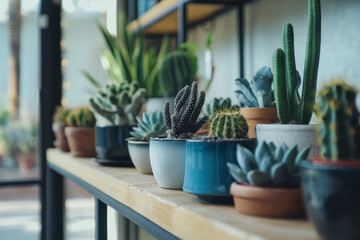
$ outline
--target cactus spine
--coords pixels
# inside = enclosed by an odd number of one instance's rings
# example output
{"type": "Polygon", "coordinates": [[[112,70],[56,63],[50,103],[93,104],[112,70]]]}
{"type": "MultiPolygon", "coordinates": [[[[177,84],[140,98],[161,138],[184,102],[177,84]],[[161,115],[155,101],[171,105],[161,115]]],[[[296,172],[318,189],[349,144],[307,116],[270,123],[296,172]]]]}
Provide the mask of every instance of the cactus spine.
{"type": "Polygon", "coordinates": [[[216,113],[210,124],[210,135],[215,136],[221,138],[243,138],[247,136],[248,130],[248,126],[246,120],[239,112],[240,111],[230,109],[226,109],[224,110],[216,113]]]}
{"type": "MultiPolygon", "coordinates": [[[[231,100],[230,98],[221,98],[223,97],[218,98],[214,97],[216,98],[211,99],[209,103],[205,105],[204,110],[204,114],[210,117],[208,118],[211,119],[215,116],[215,113],[224,109],[228,109],[232,107],[231,100]]],[[[236,108],[236,106],[233,107],[236,108]]]]}
{"type": "Polygon", "coordinates": [[[340,79],[339,81],[333,81],[319,92],[319,100],[316,106],[316,111],[320,120],[319,139],[320,141],[323,158],[335,161],[339,159],[360,159],[360,130],[359,119],[360,115],[355,103],[356,101],[357,90],[355,88],[348,85],[340,79]]]}
{"type": "Polygon", "coordinates": [[[189,53],[176,51],[171,53],[166,56],[162,64],[161,68],[159,72],[160,78],[162,79],[163,89],[165,96],[170,97],[175,96],[179,90],[181,90],[184,86],[189,85],[195,80],[195,73],[193,67],[192,61],[188,54],[189,53]]]}
{"type": "Polygon", "coordinates": [[[168,139],[184,139],[191,138],[201,127],[208,119],[207,115],[199,119],[198,118],[205,100],[205,92],[201,91],[199,96],[197,100],[197,85],[194,80],[190,91],[190,86],[188,85],[181,89],[175,98],[174,109],[173,115],[170,115],[170,105],[167,100],[164,106],[164,120],[168,135],[167,136],[168,139]]]}
{"type": "Polygon", "coordinates": [[[320,0],[309,0],[308,13],[309,15],[305,62],[302,92],[301,98],[298,92],[301,79],[299,74],[296,70],[294,47],[294,36],[292,24],[286,24],[283,29],[283,44],[284,50],[280,49],[276,50],[273,56],[274,86],[274,91],[278,114],[281,123],[285,124],[291,122],[295,122],[299,124],[309,124],[313,112],[315,99],[318,69],[320,53],[321,31],[321,23],[320,0]]]}

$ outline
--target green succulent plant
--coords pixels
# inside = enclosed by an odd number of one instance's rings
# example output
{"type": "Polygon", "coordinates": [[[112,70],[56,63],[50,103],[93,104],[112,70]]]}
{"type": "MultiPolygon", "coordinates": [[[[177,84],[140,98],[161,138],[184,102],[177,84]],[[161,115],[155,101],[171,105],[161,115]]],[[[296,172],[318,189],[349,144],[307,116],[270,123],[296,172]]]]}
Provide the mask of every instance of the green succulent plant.
{"type": "Polygon", "coordinates": [[[92,111],[86,106],[82,106],[84,107],[79,107],[72,110],[70,112],[67,116],[66,120],[66,124],[69,126],[76,127],[94,127],[96,123],[96,120],[94,115],[92,111]]]}
{"type": "Polygon", "coordinates": [[[221,98],[223,97],[217,98],[216,97],[212,99],[211,98],[210,102],[205,105],[204,110],[204,114],[210,117],[208,118],[211,119],[215,116],[215,113],[224,109],[228,109],[232,108],[231,99],[229,98],[221,98]]]}
{"type": "Polygon", "coordinates": [[[248,130],[248,126],[245,118],[241,115],[239,111],[235,109],[224,109],[224,110],[217,112],[211,121],[210,126],[210,130],[209,135],[228,139],[233,138],[239,139],[242,138],[247,137],[248,130]]]}
{"type": "Polygon", "coordinates": [[[254,154],[240,145],[237,145],[237,161],[239,166],[232,163],[227,163],[230,173],[237,182],[243,183],[247,183],[259,186],[295,187],[299,187],[299,169],[298,164],[303,160],[307,159],[310,149],[308,148],[298,151],[296,146],[289,148],[284,144],[277,148],[275,146],[272,142],[270,143],[262,142],[256,149],[254,154]]]}
{"type": "Polygon", "coordinates": [[[174,107],[174,112],[171,116],[170,111],[170,105],[167,100],[164,106],[164,117],[165,125],[167,129],[167,139],[185,139],[193,137],[197,131],[201,128],[203,124],[207,121],[208,117],[206,116],[199,118],[200,113],[205,100],[205,92],[201,91],[198,98],[198,91],[197,84],[194,80],[191,87],[191,91],[189,84],[182,89],[181,89],[175,98],[174,107]]]}
{"type": "Polygon", "coordinates": [[[333,81],[329,84],[324,86],[319,92],[318,102],[315,109],[320,122],[320,126],[318,133],[323,158],[329,160],[335,161],[340,159],[343,160],[349,159],[354,160],[360,159],[360,128],[359,119],[360,115],[358,110],[356,107],[356,97],[358,92],[354,87],[347,84],[342,80],[336,80],[338,81],[333,81]]]}
{"type": "Polygon", "coordinates": [[[143,116],[142,119],[138,117],[137,118],[138,126],[134,127],[132,132],[129,133],[134,137],[129,139],[132,140],[149,141],[151,137],[155,137],[164,136],[166,133],[166,128],[164,122],[163,113],[160,111],[156,111],[154,112],[144,112],[142,116],[143,116]]]}
{"type": "Polygon", "coordinates": [[[316,91],[318,70],[320,54],[321,30],[321,19],[320,0],[309,0],[308,7],[309,16],[308,19],[308,29],[306,49],[305,64],[303,78],[302,93],[301,98],[298,90],[301,80],[300,75],[296,69],[294,47],[294,36],[292,24],[286,24],[283,29],[283,40],[284,50],[280,49],[275,50],[273,57],[274,91],[278,116],[282,124],[293,122],[300,124],[307,124],[310,122],[314,107],[316,91]]]}
{"type": "Polygon", "coordinates": [[[114,82],[107,84],[105,90],[99,90],[96,96],[92,98],[90,98],[89,102],[92,109],[97,113],[105,118],[114,125],[129,125],[136,124],[136,117],[139,113],[141,109],[143,102],[145,98],[145,89],[139,87],[138,82],[132,82],[129,84],[125,82],[120,83],[118,82],[114,82]]]}
{"type": "Polygon", "coordinates": [[[65,123],[67,115],[70,113],[71,109],[63,106],[58,106],[55,111],[54,115],[53,116],[53,122],[61,122],[65,123]]]}
{"type": "Polygon", "coordinates": [[[270,68],[265,66],[264,66],[255,73],[250,82],[247,79],[243,78],[236,79],[235,82],[238,88],[235,92],[238,99],[241,107],[275,107],[274,102],[273,96],[272,89],[273,76],[270,68]]]}

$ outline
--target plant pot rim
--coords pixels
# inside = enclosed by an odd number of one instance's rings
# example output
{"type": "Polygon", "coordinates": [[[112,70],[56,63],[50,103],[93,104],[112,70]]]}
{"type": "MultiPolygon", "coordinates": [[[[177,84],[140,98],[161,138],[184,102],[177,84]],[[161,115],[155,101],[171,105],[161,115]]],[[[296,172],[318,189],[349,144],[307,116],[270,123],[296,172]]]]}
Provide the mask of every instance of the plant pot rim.
{"type": "Polygon", "coordinates": [[[78,127],[70,126],[66,126],[65,131],[66,129],[73,130],[91,130],[96,128],[94,127],[78,127]]]}
{"type": "Polygon", "coordinates": [[[235,197],[247,198],[252,199],[274,199],[272,200],[281,199],[283,200],[288,199],[297,199],[301,197],[301,187],[293,188],[270,187],[264,187],[249,185],[242,184],[242,183],[235,182],[231,184],[230,190],[231,194],[235,197]]]}
{"type": "Polygon", "coordinates": [[[360,169],[360,161],[335,161],[323,160],[319,158],[312,158],[312,160],[301,161],[299,165],[302,168],[314,169],[325,170],[340,170],[355,171],[359,171],[360,169]],[[315,162],[314,159],[318,159],[315,162]]]}
{"type": "Polygon", "coordinates": [[[149,145],[149,142],[147,141],[133,140],[127,140],[128,143],[136,145],[149,145]]]}
{"type": "Polygon", "coordinates": [[[154,137],[156,138],[151,137],[150,139],[150,143],[152,141],[171,142],[177,141],[178,142],[186,142],[187,139],[168,139],[165,137],[154,137]]]}
{"type": "Polygon", "coordinates": [[[242,107],[241,106],[240,111],[243,110],[255,111],[256,110],[277,110],[277,108],[275,107],[242,107]]]}
{"type": "Polygon", "coordinates": [[[185,140],[188,142],[195,143],[227,143],[238,143],[250,141],[256,141],[256,138],[250,138],[232,139],[223,139],[209,140],[197,139],[196,137],[194,138],[189,139],[185,140]]]}
{"type": "Polygon", "coordinates": [[[292,130],[297,129],[295,130],[302,129],[313,129],[317,128],[320,124],[319,123],[305,124],[286,124],[276,123],[273,123],[269,124],[257,124],[257,128],[281,128],[287,130],[292,130]]]}

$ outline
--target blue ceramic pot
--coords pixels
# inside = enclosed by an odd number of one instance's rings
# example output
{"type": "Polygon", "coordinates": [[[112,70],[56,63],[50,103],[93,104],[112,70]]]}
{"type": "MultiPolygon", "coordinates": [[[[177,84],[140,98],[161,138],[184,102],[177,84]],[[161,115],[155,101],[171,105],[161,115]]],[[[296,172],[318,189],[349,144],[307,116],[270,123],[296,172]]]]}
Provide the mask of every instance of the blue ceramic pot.
{"type": "Polygon", "coordinates": [[[337,164],[322,165],[313,163],[309,161],[304,161],[300,164],[301,168],[301,180],[304,200],[308,216],[314,224],[322,239],[333,240],[343,239],[352,240],[356,240],[360,239],[360,176],[360,164],[354,164],[353,166],[337,164]]]}
{"type": "Polygon", "coordinates": [[[99,158],[109,160],[123,161],[127,161],[131,162],[128,150],[127,143],[126,139],[131,137],[130,132],[132,130],[132,126],[96,126],[95,132],[96,144],[96,150],[99,158]]]}
{"type": "Polygon", "coordinates": [[[197,195],[201,199],[206,201],[215,202],[231,201],[230,188],[231,183],[235,181],[230,174],[227,167],[228,162],[236,164],[236,145],[239,144],[254,152],[257,143],[256,139],[224,140],[206,141],[195,139],[191,139],[186,141],[186,151],[185,174],[183,189],[186,192],[197,195]]]}

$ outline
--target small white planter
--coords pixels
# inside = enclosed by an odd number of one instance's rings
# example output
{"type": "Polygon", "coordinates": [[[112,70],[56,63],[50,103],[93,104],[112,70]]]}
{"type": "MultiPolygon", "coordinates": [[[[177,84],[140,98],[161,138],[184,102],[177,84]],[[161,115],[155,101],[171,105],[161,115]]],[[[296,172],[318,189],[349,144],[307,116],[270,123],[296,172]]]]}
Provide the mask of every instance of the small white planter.
{"type": "Polygon", "coordinates": [[[170,105],[170,110],[172,111],[174,108],[174,97],[163,97],[161,98],[148,98],[146,101],[146,111],[149,112],[159,111],[163,111],[165,102],[168,101],[169,101],[170,105]]]}
{"type": "Polygon", "coordinates": [[[150,138],[150,160],[153,173],[155,179],[160,187],[164,188],[175,189],[182,189],[184,180],[185,165],[186,149],[186,140],[173,140],[157,138],[150,138]]]}
{"type": "Polygon", "coordinates": [[[269,142],[273,142],[277,147],[284,143],[290,147],[297,145],[299,150],[304,148],[311,147],[309,158],[316,157],[320,157],[320,149],[317,140],[316,130],[317,124],[302,125],[298,124],[258,124],[256,128],[257,139],[259,143],[263,141],[269,142]]]}
{"type": "Polygon", "coordinates": [[[149,142],[137,141],[133,141],[129,140],[128,143],[128,147],[131,160],[135,167],[140,173],[145,174],[152,174],[151,164],[150,163],[149,146],[149,142]]]}

